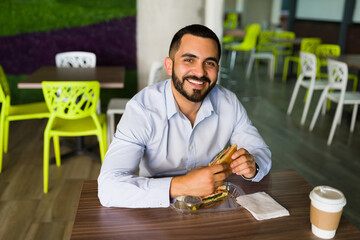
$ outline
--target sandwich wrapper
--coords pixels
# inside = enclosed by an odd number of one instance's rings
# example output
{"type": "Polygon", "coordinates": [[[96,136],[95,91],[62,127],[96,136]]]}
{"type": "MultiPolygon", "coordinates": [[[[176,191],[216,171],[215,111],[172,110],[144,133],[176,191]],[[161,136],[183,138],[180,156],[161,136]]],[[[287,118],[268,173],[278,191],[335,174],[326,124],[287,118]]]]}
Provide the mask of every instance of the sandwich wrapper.
{"type": "Polygon", "coordinates": [[[236,201],[245,208],[258,220],[263,220],[280,217],[284,216],[288,216],[290,215],[288,210],[283,207],[272,198],[271,196],[264,192],[258,192],[253,194],[243,195],[236,198],[236,201]]]}

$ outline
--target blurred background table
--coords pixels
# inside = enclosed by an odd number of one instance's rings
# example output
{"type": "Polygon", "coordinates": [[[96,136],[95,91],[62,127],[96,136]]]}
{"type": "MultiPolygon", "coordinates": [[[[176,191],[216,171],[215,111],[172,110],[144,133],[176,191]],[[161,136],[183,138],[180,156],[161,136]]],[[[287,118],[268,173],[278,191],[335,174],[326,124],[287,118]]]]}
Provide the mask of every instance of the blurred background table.
{"type": "MultiPolygon", "coordinates": [[[[290,216],[261,221],[257,221],[244,207],[233,212],[195,215],[183,215],[170,208],[149,208],[141,209],[119,208],[109,208],[101,206],[97,196],[97,180],[84,181],[76,216],[72,232],[71,240],[82,239],[170,239],[174,240],[181,239],[286,239],[319,239],[311,233],[311,226],[309,218],[310,206],[309,194],[313,187],[308,183],[294,170],[272,172],[259,183],[249,182],[238,176],[231,176],[228,180],[242,188],[246,194],[265,191],[290,212],[290,216]]],[[[358,239],[360,231],[342,216],[341,221],[335,239],[358,239]]]]}
{"type": "Polygon", "coordinates": [[[329,57],[331,58],[340,61],[345,62],[348,66],[350,68],[354,68],[360,70],[360,54],[346,54],[336,57],[329,57]]]}
{"type": "Polygon", "coordinates": [[[101,88],[124,88],[125,68],[121,66],[99,66],[92,68],[60,68],[53,66],[45,66],[40,68],[36,71],[30,75],[24,80],[18,83],[18,89],[41,89],[41,82],[44,81],[92,81],[94,80],[99,81],[101,88]]]}

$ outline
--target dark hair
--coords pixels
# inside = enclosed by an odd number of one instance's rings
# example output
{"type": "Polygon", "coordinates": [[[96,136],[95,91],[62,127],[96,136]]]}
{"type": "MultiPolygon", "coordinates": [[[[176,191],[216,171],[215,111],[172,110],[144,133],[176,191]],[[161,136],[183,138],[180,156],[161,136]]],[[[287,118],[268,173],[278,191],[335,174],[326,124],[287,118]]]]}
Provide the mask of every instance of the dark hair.
{"type": "Polygon", "coordinates": [[[219,40],[217,36],[212,30],[205,26],[198,24],[194,24],[185,27],[179,30],[174,36],[171,42],[169,50],[169,55],[171,58],[173,53],[175,56],[175,52],[177,52],[180,46],[182,37],[186,34],[190,34],[196,36],[205,38],[209,38],[215,41],[217,45],[218,49],[218,59],[220,59],[221,53],[221,46],[219,40]]]}

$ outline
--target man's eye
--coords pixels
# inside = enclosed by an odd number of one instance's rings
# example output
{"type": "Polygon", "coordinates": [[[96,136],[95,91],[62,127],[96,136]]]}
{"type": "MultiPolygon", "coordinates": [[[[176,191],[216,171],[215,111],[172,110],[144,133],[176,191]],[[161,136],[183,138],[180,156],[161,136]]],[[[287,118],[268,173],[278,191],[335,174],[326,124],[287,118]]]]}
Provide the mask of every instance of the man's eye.
{"type": "Polygon", "coordinates": [[[193,62],[193,59],[184,59],[185,62],[193,62]]]}
{"type": "Polygon", "coordinates": [[[212,62],[206,62],[206,64],[207,66],[216,67],[216,63],[212,62]]]}

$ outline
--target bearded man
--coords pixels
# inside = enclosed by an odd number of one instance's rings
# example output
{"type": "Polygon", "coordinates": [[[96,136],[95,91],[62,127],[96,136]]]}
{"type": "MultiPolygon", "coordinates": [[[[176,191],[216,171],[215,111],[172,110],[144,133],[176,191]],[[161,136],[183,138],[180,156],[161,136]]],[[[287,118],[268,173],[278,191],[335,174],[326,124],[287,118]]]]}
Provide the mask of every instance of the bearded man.
{"type": "Polygon", "coordinates": [[[245,110],[234,93],[216,84],[219,71],[219,65],[221,50],[219,39],[213,31],[204,26],[195,24],[180,29],[174,36],[170,45],[169,56],[164,60],[165,69],[172,78],[142,90],[130,100],[114,134],[114,139],[109,148],[104,160],[98,180],[98,196],[102,206],[113,207],[168,207],[175,198],[182,195],[205,196],[214,192],[231,173],[250,181],[258,182],[268,173],[271,167],[271,152],[258,132],[249,119],[245,110]],[[228,144],[237,144],[238,149],[232,156],[233,161],[230,166],[220,165],[208,166],[212,159],[228,144]]]}

